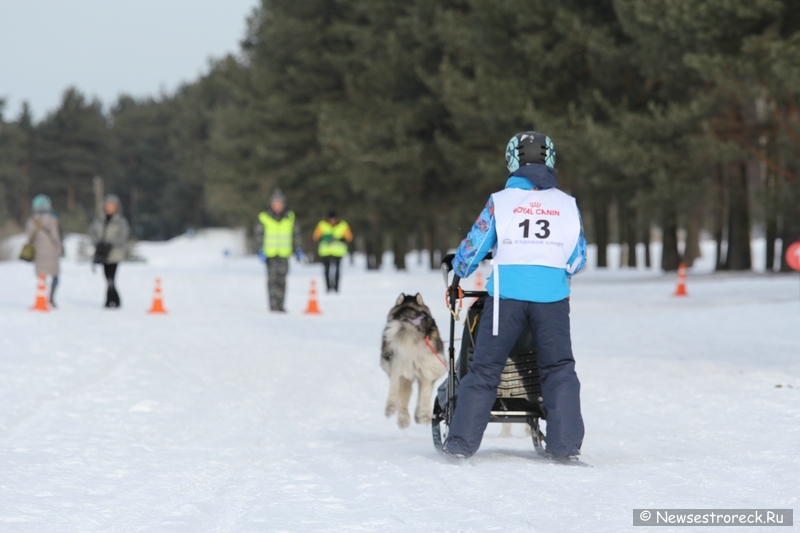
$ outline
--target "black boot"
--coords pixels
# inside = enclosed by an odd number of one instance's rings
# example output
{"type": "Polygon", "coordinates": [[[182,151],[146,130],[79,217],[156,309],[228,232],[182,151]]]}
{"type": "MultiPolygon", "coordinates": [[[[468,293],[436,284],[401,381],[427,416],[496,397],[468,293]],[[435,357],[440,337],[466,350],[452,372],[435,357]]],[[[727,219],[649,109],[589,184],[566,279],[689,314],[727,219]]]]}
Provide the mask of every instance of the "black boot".
{"type": "Polygon", "coordinates": [[[52,279],[49,297],[49,305],[55,309],[57,307],[54,300],[54,294],[58,284],[58,276],[54,276],[52,279]]]}
{"type": "Polygon", "coordinates": [[[107,296],[106,300],[105,307],[110,308],[120,308],[121,304],[119,296],[114,286],[115,285],[109,285],[107,292],[107,296]]]}
{"type": "Polygon", "coordinates": [[[121,307],[121,303],[119,295],[115,287],[112,286],[111,291],[112,289],[112,303],[113,307],[117,308],[121,307]]]}

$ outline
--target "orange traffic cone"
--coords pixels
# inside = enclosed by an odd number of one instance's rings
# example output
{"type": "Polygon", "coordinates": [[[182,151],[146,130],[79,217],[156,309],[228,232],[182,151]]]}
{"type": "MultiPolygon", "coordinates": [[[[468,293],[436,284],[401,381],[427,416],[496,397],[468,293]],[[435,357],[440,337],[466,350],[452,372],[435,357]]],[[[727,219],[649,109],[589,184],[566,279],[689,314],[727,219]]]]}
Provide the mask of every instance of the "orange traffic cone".
{"type": "Polygon", "coordinates": [[[47,302],[46,295],[46,288],[45,275],[40,275],[37,288],[37,295],[36,299],[35,304],[30,310],[35,311],[49,312],[50,310],[47,302]]]}
{"type": "Polygon", "coordinates": [[[315,314],[317,315],[322,314],[319,308],[317,299],[316,282],[312,278],[311,282],[309,299],[307,307],[303,314],[315,314]]]}
{"type": "Polygon", "coordinates": [[[160,278],[156,278],[156,282],[153,302],[152,307],[148,312],[150,314],[168,314],[163,305],[163,302],[161,284],[160,278]]]}
{"type": "Polygon", "coordinates": [[[684,297],[688,295],[686,288],[686,279],[687,275],[686,271],[686,267],[684,263],[680,263],[677,274],[678,276],[678,281],[676,291],[673,296],[677,296],[684,297]]]}

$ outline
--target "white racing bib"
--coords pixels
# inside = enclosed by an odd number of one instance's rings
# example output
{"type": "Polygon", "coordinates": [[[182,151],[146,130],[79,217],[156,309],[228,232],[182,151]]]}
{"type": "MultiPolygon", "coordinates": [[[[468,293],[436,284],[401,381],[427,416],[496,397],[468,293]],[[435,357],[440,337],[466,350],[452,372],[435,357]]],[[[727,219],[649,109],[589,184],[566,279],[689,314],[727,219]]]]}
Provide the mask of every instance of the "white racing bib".
{"type": "Polygon", "coordinates": [[[569,260],[579,240],[581,225],[575,198],[556,189],[533,191],[517,189],[506,189],[493,195],[495,223],[498,243],[493,262],[494,292],[493,327],[493,336],[499,333],[499,265],[536,265],[570,270],[569,260]]]}
{"type": "Polygon", "coordinates": [[[574,198],[556,189],[550,189],[539,191],[529,191],[517,189],[506,189],[493,195],[498,243],[495,263],[501,265],[535,265],[559,268],[567,268],[569,259],[577,245],[580,233],[580,219],[574,198]]]}

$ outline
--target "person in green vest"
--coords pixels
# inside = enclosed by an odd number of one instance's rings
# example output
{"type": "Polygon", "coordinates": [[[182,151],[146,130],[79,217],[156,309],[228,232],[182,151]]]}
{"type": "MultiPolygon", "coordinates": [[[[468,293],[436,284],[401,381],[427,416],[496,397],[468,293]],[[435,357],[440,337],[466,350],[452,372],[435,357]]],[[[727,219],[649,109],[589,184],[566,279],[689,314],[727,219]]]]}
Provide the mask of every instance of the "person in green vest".
{"type": "Polygon", "coordinates": [[[267,285],[270,310],[274,312],[286,312],[284,307],[286,284],[286,278],[289,268],[289,257],[294,253],[299,260],[303,260],[303,254],[301,244],[300,228],[296,221],[295,213],[287,209],[286,198],[280,190],[276,189],[271,196],[269,208],[258,215],[258,222],[255,228],[255,235],[261,239],[263,255],[266,259],[267,271],[267,285]]]}
{"type": "Polygon", "coordinates": [[[348,223],[339,218],[336,210],[331,210],[325,219],[321,220],[316,227],[313,234],[314,241],[319,242],[318,255],[323,263],[327,292],[339,292],[340,267],[341,260],[348,252],[348,243],[353,242],[353,236],[348,223]]]}

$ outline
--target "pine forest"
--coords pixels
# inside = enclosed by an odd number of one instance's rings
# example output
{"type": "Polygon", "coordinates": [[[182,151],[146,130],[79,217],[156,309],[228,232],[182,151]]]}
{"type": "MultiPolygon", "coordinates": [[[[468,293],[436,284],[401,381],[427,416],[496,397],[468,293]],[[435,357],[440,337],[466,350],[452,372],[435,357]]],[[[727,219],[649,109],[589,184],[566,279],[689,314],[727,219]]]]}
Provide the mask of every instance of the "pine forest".
{"type": "Polygon", "coordinates": [[[663,244],[660,267],[668,271],[699,257],[701,237],[717,241],[717,270],[750,270],[752,237],[765,237],[768,270],[788,269],[777,262],[776,246],[800,239],[800,3],[794,0],[409,0],[263,0],[244,25],[239,53],[214,60],[203,76],[172,94],[142,99],[121,96],[108,110],[73,86],[64,91],[60,106],[35,123],[27,107],[12,111],[0,101],[0,224],[7,235],[25,223],[34,194],[51,196],[65,232],[85,232],[95,207],[93,177],[102,176],[106,192],[118,193],[137,239],[162,240],[195,228],[214,226],[251,228],[276,186],[283,191],[298,218],[310,251],[313,226],[332,207],[350,223],[372,269],[380,266],[383,251],[391,250],[401,270],[408,250],[429,250],[431,263],[462,239],[490,195],[506,183],[504,148],[512,134],[531,129],[547,133],[556,144],[559,187],[578,198],[588,241],[597,245],[597,266],[608,265],[607,244],[619,242],[623,264],[636,267],[635,247],[657,236],[663,244]]]}

